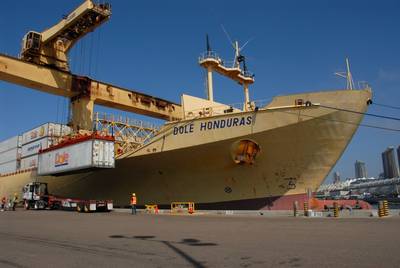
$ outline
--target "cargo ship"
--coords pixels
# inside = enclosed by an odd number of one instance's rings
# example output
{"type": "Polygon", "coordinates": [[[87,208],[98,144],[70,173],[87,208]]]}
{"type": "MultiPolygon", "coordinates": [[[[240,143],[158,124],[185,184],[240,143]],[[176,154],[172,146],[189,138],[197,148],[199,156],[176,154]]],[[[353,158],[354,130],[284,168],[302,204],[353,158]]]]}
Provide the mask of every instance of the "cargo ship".
{"type": "Polygon", "coordinates": [[[358,113],[350,113],[344,110],[351,110],[363,113],[367,108],[367,103],[371,96],[371,90],[343,90],[319,92],[275,97],[272,102],[256,111],[234,111],[228,114],[216,114],[168,123],[146,144],[138,150],[121,155],[116,161],[114,169],[99,170],[63,176],[50,176],[38,177],[36,169],[18,171],[13,174],[0,176],[0,195],[18,192],[23,185],[35,179],[48,183],[53,193],[59,195],[90,199],[113,199],[116,206],[128,206],[130,193],[135,192],[141,205],[153,203],[167,205],[175,201],[194,201],[199,208],[216,209],[280,209],[289,208],[294,200],[301,201],[307,197],[307,191],[315,192],[339,158],[354,134],[363,115],[358,113]],[[300,99],[310,101],[312,106],[294,105],[295,101],[300,99]]]}
{"type": "MultiPolygon", "coordinates": [[[[136,193],[139,205],[152,204],[167,207],[173,202],[182,201],[195,202],[197,209],[253,210],[266,209],[291,209],[294,201],[302,202],[315,192],[343,153],[356,131],[371,100],[372,92],[368,85],[362,89],[354,89],[349,68],[346,74],[348,85],[346,89],[302,93],[276,97],[266,104],[260,104],[249,99],[249,87],[254,81],[254,77],[247,69],[244,56],[240,52],[239,45],[235,43],[235,59],[233,65],[227,66],[211,49],[207,40],[207,50],[199,59],[199,64],[207,70],[207,99],[182,94],[181,104],[175,104],[135,92],[127,92],[130,105],[136,105],[132,110],[163,117],[170,112],[169,119],[159,128],[134,146],[121,151],[115,148],[115,163],[111,161],[107,168],[99,166],[80,166],[79,161],[71,161],[83,154],[78,150],[69,150],[71,143],[60,147],[58,140],[84,126],[90,126],[90,135],[98,133],[93,127],[93,118],[75,123],[84,117],[85,108],[90,106],[92,98],[98,98],[99,102],[125,108],[129,105],[125,100],[115,104],[120,89],[107,85],[104,93],[99,93],[103,88],[100,82],[72,77],[72,84],[80,88],[89,82],[89,89],[71,97],[71,107],[75,108],[72,123],[67,126],[47,124],[10,140],[0,143],[0,159],[8,153],[16,157],[5,157],[0,165],[0,196],[7,196],[19,191],[26,184],[34,180],[48,183],[50,191],[56,195],[85,199],[112,199],[115,206],[123,207],[128,206],[131,193],[136,193]],[[214,101],[212,78],[214,71],[244,86],[244,103],[238,107],[214,101]],[[51,161],[45,161],[43,155],[61,148],[68,150],[68,156],[61,160],[54,156],[51,161]],[[41,172],[40,165],[46,165],[47,173],[41,172]],[[57,172],[57,167],[64,168],[63,172],[57,172]],[[150,110],[155,102],[157,109],[150,110]],[[111,98],[105,99],[107,93],[111,98]],[[139,96],[135,101],[133,95],[139,96]]],[[[20,64],[27,69],[32,68],[29,86],[24,80],[13,79],[18,75],[0,66],[0,79],[32,87],[37,83],[39,90],[49,92],[55,88],[49,81],[44,88],[33,74],[44,71],[51,57],[43,59],[46,49],[37,59],[27,43],[31,40],[45,40],[43,35],[31,32],[26,37],[21,60],[4,56],[0,59],[12,66],[20,64]],[[40,64],[40,70],[34,69],[40,64]]],[[[65,85],[70,85],[68,70],[63,60],[51,65],[51,75],[55,75],[54,67],[61,70],[60,77],[65,78],[65,85]]],[[[103,14],[109,7],[92,5],[89,11],[103,14]]],[[[60,89],[49,93],[71,95],[74,89],[62,93],[60,89]]],[[[66,17],[62,25],[79,18],[76,13],[73,18],[66,17]]],[[[79,19],[91,18],[91,13],[79,19]]],[[[96,18],[93,23],[102,21],[96,18]]],[[[62,31],[63,41],[66,35],[62,31]]]]}

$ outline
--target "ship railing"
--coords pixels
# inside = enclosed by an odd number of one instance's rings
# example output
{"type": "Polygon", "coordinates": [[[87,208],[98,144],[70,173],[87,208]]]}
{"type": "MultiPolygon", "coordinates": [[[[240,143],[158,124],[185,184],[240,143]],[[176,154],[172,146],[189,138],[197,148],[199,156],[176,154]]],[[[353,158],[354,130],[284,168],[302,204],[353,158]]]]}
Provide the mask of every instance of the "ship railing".
{"type": "Polygon", "coordinates": [[[199,58],[199,62],[200,62],[204,61],[208,59],[212,59],[216,60],[221,64],[223,65],[223,60],[219,57],[217,53],[213,51],[207,51],[203,53],[202,53],[199,58]]]}
{"type": "Polygon", "coordinates": [[[206,117],[225,114],[232,113],[242,112],[243,103],[233,103],[235,104],[225,105],[217,105],[207,106],[200,108],[187,111],[185,111],[185,117],[187,118],[202,117],[206,117]]]}
{"type": "Polygon", "coordinates": [[[127,117],[120,116],[120,115],[116,116],[112,114],[111,114],[96,112],[95,117],[95,121],[98,122],[108,123],[125,125],[135,127],[146,129],[156,130],[160,130],[160,126],[149,122],[141,121],[143,120],[134,119],[127,117]]]}
{"type": "Polygon", "coordinates": [[[247,71],[241,71],[242,76],[252,78],[254,78],[255,74],[251,72],[247,71]]]}
{"type": "MultiPolygon", "coordinates": [[[[240,102],[236,103],[226,104],[207,106],[200,108],[187,111],[185,111],[185,117],[187,118],[202,117],[207,117],[211,116],[222,115],[232,113],[236,113],[243,112],[245,103],[243,102],[240,102]]],[[[271,100],[269,99],[265,99],[261,100],[251,101],[249,106],[254,110],[258,107],[258,108],[262,108],[266,106],[271,100]]]]}
{"type": "Polygon", "coordinates": [[[254,78],[254,73],[250,72],[247,70],[240,70],[240,67],[236,61],[225,61],[221,58],[220,58],[216,52],[212,51],[209,51],[202,53],[198,59],[200,63],[207,60],[213,60],[217,61],[219,65],[223,66],[225,68],[229,69],[236,68],[234,69],[239,69],[242,76],[250,78],[254,78]]]}

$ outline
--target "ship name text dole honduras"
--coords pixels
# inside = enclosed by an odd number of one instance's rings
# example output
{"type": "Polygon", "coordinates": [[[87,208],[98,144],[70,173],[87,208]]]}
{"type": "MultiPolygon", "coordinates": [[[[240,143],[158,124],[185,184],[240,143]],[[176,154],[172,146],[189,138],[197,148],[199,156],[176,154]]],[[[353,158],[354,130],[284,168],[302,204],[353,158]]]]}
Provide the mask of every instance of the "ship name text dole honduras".
{"type": "Polygon", "coordinates": [[[176,127],[174,127],[173,134],[174,135],[176,135],[192,133],[196,130],[199,131],[205,131],[209,130],[218,129],[228,128],[240,126],[251,125],[252,121],[252,116],[243,117],[245,116],[241,117],[229,118],[213,120],[205,122],[201,122],[198,126],[198,129],[195,129],[195,127],[194,123],[192,123],[176,127]]]}

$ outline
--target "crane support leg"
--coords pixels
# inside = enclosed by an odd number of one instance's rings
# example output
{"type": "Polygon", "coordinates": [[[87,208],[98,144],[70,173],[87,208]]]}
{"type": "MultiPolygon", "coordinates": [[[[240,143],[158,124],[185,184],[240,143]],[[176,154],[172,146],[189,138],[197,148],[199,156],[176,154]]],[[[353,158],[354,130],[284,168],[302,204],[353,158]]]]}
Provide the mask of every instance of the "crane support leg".
{"type": "Polygon", "coordinates": [[[92,130],[93,126],[93,117],[94,101],[89,97],[81,97],[83,98],[71,99],[71,101],[72,119],[70,123],[71,123],[73,128],[75,131],[83,129],[86,130],[92,130]]]}

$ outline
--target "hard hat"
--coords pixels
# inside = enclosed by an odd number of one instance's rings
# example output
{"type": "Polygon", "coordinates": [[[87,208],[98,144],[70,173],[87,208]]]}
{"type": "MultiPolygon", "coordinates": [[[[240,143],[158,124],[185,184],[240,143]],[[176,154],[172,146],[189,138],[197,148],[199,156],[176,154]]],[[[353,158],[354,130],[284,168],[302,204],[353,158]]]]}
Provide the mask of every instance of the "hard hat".
{"type": "Polygon", "coordinates": [[[132,196],[135,196],[135,193],[132,193],[132,196]]]}

